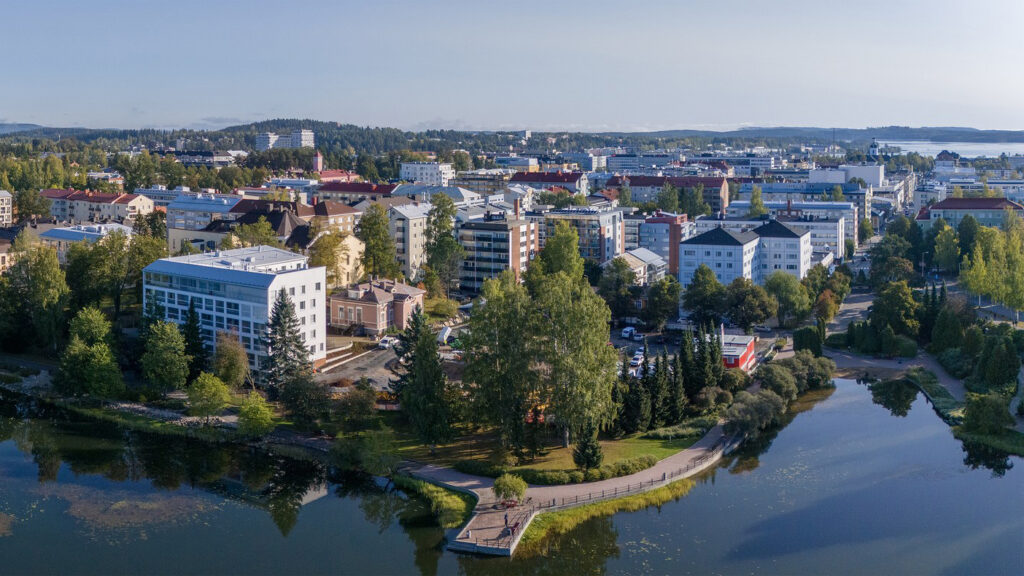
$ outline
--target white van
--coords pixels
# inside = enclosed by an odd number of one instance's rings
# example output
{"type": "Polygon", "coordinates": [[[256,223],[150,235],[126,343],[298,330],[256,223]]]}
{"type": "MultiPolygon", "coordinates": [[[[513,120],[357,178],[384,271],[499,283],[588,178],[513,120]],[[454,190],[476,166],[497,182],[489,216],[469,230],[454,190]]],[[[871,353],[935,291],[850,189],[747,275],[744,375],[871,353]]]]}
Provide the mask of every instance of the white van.
{"type": "Polygon", "coordinates": [[[621,333],[621,337],[627,339],[631,339],[636,331],[635,327],[630,326],[622,329],[621,333]]]}

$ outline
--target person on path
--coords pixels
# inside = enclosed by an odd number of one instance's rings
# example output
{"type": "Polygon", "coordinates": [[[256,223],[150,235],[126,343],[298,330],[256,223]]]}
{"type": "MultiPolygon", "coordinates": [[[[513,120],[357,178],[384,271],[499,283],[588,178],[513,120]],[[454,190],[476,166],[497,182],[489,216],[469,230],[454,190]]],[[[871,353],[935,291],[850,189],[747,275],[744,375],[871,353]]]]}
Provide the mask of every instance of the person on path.
{"type": "Polygon", "coordinates": [[[508,526],[508,515],[509,514],[505,513],[504,518],[504,522],[506,529],[508,526]]]}

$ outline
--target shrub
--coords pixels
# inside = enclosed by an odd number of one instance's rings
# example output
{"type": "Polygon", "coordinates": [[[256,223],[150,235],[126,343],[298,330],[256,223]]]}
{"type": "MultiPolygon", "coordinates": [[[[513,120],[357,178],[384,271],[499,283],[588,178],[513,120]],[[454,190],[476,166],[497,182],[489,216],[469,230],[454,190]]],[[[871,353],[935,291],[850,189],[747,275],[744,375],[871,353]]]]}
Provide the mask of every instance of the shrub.
{"type": "Polygon", "coordinates": [[[940,364],[948,373],[958,378],[964,378],[971,374],[973,367],[971,360],[963,354],[960,348],[950,348],[938,354],[937,359],[940,364]]]}
{"type": "Polygon", "coordinates": [[[518,476],[510,474],[504,474],[495,479],[493,489],[496,497],[500,500],[507,500],[512,499],[517,500],[521,500],[525,493],[527,488],[527,484],[523,479],[518,476]]]}
{"type": "Polygon", "coordinates": [[[982,434],[999,434],[1008,426],[1013,424],[1013,418],[1008,411],[1006,400],[997,394],[986,394],[984,395],[970,395],[967,402],[964,420],[964,427],[967,431],[982,434]]]}
{"type": "Polygon", "coordinates": [[[896,354],[902,357],[909,358],[916,356],[917,352],[917,343],[912,339],[903,335],[896,336],[896,354]]]}
{"type": "Polygon", "coordinates": [[[255,392],[250,392],[249,396],[244,400],[239,410],[238,421],[238,431],[247,437],[261,437],[274,429],[273,415],[269,406],[262,396],[255,392]]]}
{"type": "Polygon", "coordinates": [[[597,431],[595,427],[590,427],[584,431],[574,447],[573,454],[573,460],[577,467],[587,471],[600,467],[603,460],[603,453],[600,444],[597,439],[597,431]]]}
{"type": "Polygon", "coordinates": [[[843,349],[848,347],[848,332],[843,333],[834,333],[827,336],[824,343],[828,347],[839,349],[843,349]]]}
{"type": "Polygon", "coordinates": [[[821,346],[822,342],[818,331],[815,327],[807,326],[794,331],[793,338],[794,351],[803,350],[809,350],[816,356],[821,356],[822,350],[821,346]]]}
{"type": "Polygon", "coordinates": [[[464,473],[473,475],[491,477],[497,477],[503,474],[507,471],[505,467],[495,465],[489,462],[477,460],[459,460],[454,463],[453,467],[457,470],[464,473]]]}

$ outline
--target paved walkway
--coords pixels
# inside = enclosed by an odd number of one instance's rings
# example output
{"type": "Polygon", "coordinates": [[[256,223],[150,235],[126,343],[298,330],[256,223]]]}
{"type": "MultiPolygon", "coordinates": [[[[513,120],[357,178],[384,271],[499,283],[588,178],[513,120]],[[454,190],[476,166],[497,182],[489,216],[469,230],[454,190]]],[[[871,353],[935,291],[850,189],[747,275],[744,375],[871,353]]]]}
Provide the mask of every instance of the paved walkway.
{"type": "Polygon", "coordinates": [[[478,499],[476,509],[467,524],[449,536],[449,549],[460,551],[499,555],[511,555],[525,529],[536,514],[554,509],[567,508],[602,500],[648,491],[677,480],[691,476],[709,467],[737,443],[727,437],[722,426],[718,424],[692,446],[660,461],[650,468],[631,475],[594,482],[551,486],[530,485],[524,497],[523,505],[506,510],[499,507],[493,492],[493,479],[466,474],[450,468],[429,464],[407,467],[405,471],[419,478],[458,490],[475,494],[478,499]],[[507,513],[509,529],[504,524],[507,513]]]}
{"type": "Polygon", "coordinates": [[[904,371],[914,367],[923,367],[936,375],[940,384],[947,389],[958,402],[965,402],[967,391],[962,381],[948,374],[933,356],[920,350],[915,358],[893,359],[886,359],[863,356],[833,349],[826,349],[825,355],[834,360],[838,369],[843,370],[851,370],[872,374],[874,370],[897,371],[904,371]]]}

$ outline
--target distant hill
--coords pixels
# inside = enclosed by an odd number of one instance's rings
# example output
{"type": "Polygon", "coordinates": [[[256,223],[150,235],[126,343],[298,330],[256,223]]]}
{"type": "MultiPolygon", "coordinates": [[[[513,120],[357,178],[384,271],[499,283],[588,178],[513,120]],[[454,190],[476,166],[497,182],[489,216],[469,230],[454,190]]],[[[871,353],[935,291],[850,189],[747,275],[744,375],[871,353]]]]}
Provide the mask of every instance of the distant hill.
{"type": "Polygon", "coordinates": [[[16,123],[0,123],[0,134],[8,134],[17,132],[21,132],[45,128],[43,126],[34,124],[16,123]]]}

